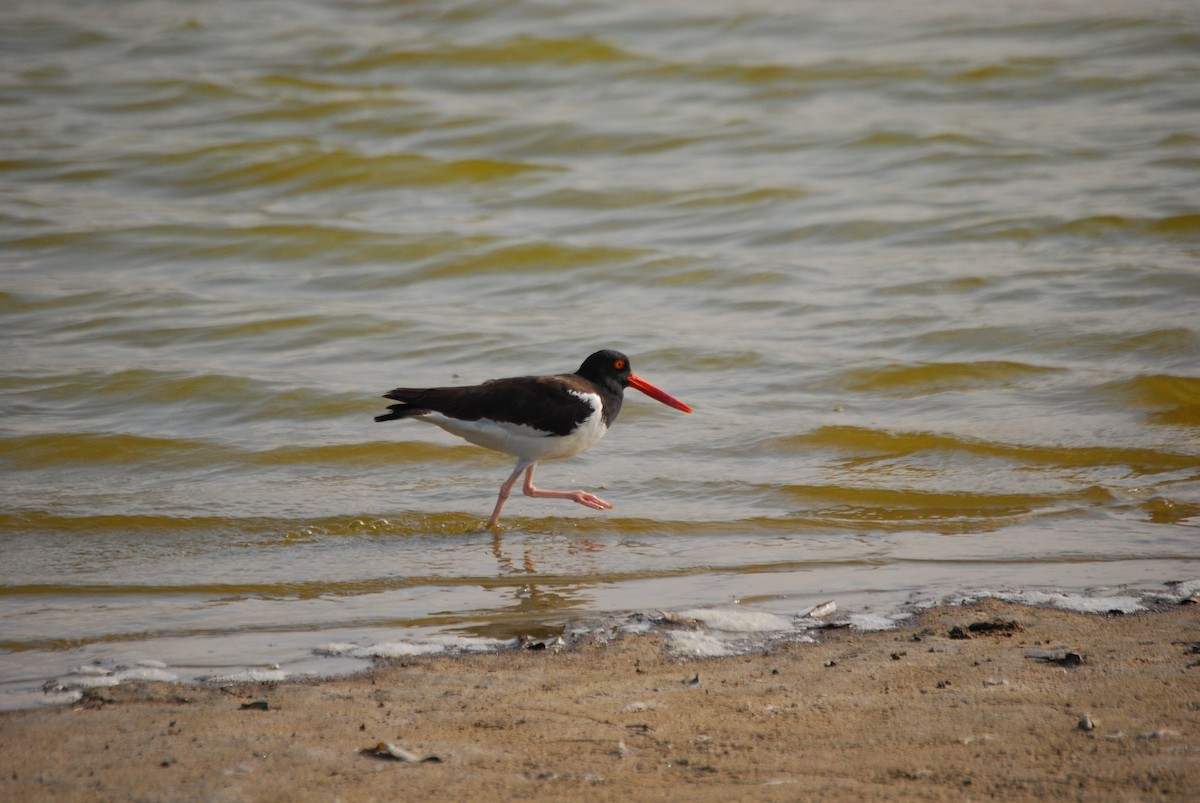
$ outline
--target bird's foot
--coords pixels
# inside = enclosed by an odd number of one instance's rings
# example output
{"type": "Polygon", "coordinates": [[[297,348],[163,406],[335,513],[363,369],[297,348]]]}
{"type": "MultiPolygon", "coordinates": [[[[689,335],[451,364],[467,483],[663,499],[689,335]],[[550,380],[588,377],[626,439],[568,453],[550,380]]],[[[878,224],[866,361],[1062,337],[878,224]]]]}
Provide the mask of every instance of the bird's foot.
{"type": "Polygon", "coordinates": [[[566,499],[596,510],[603,510],[612,509],[612,505],[592,494],[581,490],[567,491],[543,490],[527,485],[523,492],[530,497],[541,498],[566,499]]]}
{"type": "Polygon", "coordinates": [[[612,509],[613,505],[592,494],[582,491],[574,491],[569,498],[580,504],[593,509],[602,510],[612,509]]]}

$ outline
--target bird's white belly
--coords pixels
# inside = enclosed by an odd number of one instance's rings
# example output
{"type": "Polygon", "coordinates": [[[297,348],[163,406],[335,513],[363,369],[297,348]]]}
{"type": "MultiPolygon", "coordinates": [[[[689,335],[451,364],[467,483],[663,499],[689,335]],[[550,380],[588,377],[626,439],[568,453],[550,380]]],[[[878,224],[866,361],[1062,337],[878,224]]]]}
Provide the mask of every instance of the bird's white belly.
{"type": "Polygon", "coordinates": [[[530,461],[566,458],[579,454],[594,445],[607,431],[601,413],[599,396],[579,393],[578,396],[588,402],[593,408],[592,414],[566,436],[555,436],[527,425],[486,420],[466,421],[452,418],[435,412],[419,417],[424,421],[435,425],[474,444],[530,461]]]}

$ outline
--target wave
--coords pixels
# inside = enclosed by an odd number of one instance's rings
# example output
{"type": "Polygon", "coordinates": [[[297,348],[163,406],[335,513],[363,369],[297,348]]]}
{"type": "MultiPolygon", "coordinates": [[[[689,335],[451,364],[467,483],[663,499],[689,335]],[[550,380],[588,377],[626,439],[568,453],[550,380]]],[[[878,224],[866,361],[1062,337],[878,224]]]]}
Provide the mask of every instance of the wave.
{"type": "Polygon", "coordinates": [[[28,470],[85,465],[137,465],[190,469],[201,467],[277,467],[318,465],[335,466],[426,464],[430,462],[457,462],[478,459],[480,452],[471,446],[448,446],[418,441],[374,441],[362,443],[284,446],[260,450],[245,449],[199,439],[156,437],[125,434],[84,432],[29,435],[5,438],[0,443],[5,448],[0,459],[12,470],[28,470]]]}
{"type": "Polygon", "coordinates": [[[495,181],[535,172],[557,171],[562,169],[552,165],[509,161],[483,157],[445,160],[413,153],[392,153],[370,154],[300,139],[288,139],[267,142],[233,143],[159,156],[159,178],[167,184],[194,192],[227,192],[232,190],[281,187],[300,192],[324,192],[350,189],[375,190],[495,181]]]}
{"type": "Polygon", "coordinates": [[[562,243],[543,241],[515,244],[505,244],[454,257],[418,270],[413,277],[424,279],[439,279],[494,274],[509,276],[515,273],[560,273],[576,268],[624,263],[637,260],[652,253],[645,249],[626,248],[615,246],[574,246],[562,243]]]}
{"type": "Polygon", "coordinates": [[[932,432],[900,432],[856,426],[824,426],[811,432],[770,439],[761,444],[762,448],[788,453],[808,453],[815,449],[850,453],[862,459],[892,458],[933,451],[958,452],[978,456],[1004,459],[1020,466],[1040,466],[1066,469],[1111,466],[1127,467],[1136,474],[1151,474],[1197,468],[1197,456],[1186,452],[1174,452],[1148,448],[1132,448],[1099,446],[1029,445],[970,439],[932,432]]]}
{"type": "Polygon", "coordinates": [[[332,417],[366,412],[367,400],[350,393],[340,394],[243,376],[134,368],[115,372],[88,371],[75,374],[6,378],[3,383],[5,392],[23,397],[25,403],[66,416],[111,414],[125,410],[135,413],[156,408],[190,408],[207,416],[225,415],[246,420],[296,417],[307,418],[332,417]]]}
{"type": "Polygon", "coordinates": [[[1162,374],[1151,374],[1102,385],[1098,389],[1112,394],[1146,411],[1151,423],[1169,426],[1200,427],[1200,377],[1162,374]]]}
{"type": "Polygon", "coordinates": [[[977,362],[938,362],[913,365],[895,365],[847,370],[820,384],[855,392],[878,393],[893,397],[905,398],[947,392],[961,392],[980,389],[1007,388],[1018,386],[1025,380],[1063,372],[1062,369],[1005,361],[981,361],[977,362]]]}
{"type": "MultiPolygon", "coordinates": [[[[412,513],[395,516],[332,517],[300,520],[275,517],[187,516],[163,514],[99,514],[72,516],[41,509],[0,510],[0,533],[52,533],[69,536],[84,535],[97,538],[108,535],[123,539],[129,536],[152,536],[142,544],[154,544],[153,536],[168,537],[174,535],[220,544],[227,548],[250,548],[312,541],[325,538],[371,537],[380,536],[398,537],[438,535],[480,534],[481,526],[480,518],[457,513],[433,514],[412,513]]],[[[197,548],[202,551],[207,548],[201,543],[197,548]]]]}
{"type": "Polygon", "coordinates": [[[1032,218],[1008,218],[969,224],[946,231],[946,236],[963,241],[1010,240],[1032,240],[1061,237],[1104,240],[1122,238],[1163,238],[1193,241],[1200,232],[1200,215],[1185,214],[1155,218],[1112,215],[1096,215],[1070,219],[1046,217],[1032,218]]]}
{"type": "Polygon", "coordinates": [[[1022,520],[1066,515],[1111,502],[1115,499],[1109,491],[1095,486],[1072,492],[1047,494],[944,492],[837,485],[807,485],[784,485],[779,489],[803,508],[802,513],[806,518],[819,520],[823,526],[869,531],[883,529],[912,528],[933,532],[960,533],[996,530],[1022,520]]]}
{"type": "Polygon", "coordinates": [[[590,36],[562,38],[521,35],[486,43],[464,45],[439,43],[433,48],[377,48],[363,55],[356,55],[335,65],[335,69],[342,72],[355,73],[425,65],[447,65],[477,67],[571,66],[640,61],[637,57],[617,47],[590,36]]]}

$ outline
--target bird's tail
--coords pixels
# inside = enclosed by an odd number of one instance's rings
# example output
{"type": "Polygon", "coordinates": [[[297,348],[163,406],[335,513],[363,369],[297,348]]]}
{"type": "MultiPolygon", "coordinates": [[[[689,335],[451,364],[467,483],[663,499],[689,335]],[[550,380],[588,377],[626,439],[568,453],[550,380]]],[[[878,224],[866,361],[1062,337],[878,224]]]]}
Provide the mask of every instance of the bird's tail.
{"type": "Polygon", "coordinates": [[[380,422],[403,419],[428,414],[432,410],[413,405],[410,397],[419,394],[421,390],[398,388],[384,395],[385,398],[398,400],[398,404],[393,404],[388,407],[389,412],[375,417],[375,422],[380,422]]]}
{"type": "Polygon", "coordinates": [[[379,422],[383,422],[393,420],[398,420],[426,414],[430,412],[429,410],[411,407],[405,404],[389,405],[390,412],[374,417],[374,421],[379,422]]]}

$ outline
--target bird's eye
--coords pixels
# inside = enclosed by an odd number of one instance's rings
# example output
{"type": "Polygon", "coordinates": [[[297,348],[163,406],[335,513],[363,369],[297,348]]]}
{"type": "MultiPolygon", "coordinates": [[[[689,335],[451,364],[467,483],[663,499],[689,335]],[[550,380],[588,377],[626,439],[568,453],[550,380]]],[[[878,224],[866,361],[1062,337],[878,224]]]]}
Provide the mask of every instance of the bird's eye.
{"type": "Polygon", "coordinates": [[[614,368],[619,371],[624,369],[626,365],[625,360],[621,359],[616,359],[613,364],[614,368]]]}

